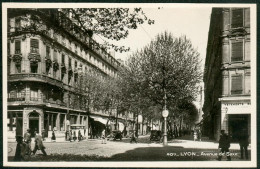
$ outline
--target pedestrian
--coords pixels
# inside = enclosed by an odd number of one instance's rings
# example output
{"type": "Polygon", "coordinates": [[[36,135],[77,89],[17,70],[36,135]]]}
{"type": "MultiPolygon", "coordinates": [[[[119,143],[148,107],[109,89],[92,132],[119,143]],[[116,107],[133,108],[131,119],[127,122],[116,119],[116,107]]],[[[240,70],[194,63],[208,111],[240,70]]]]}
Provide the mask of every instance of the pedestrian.
{"type": "Polygon", "coordinates": [[[133,130],[133,132],[131,138],[130,143],[134,142],[137,143],[136,134],[133,130]]]}
{"type": "Polygon", "coordinates": [[[227,161],[231,161],[230,153],[229,152],[230,144],[230,140],[229,136],[225,133],[225,130],[221,130],[221,133],[219,143],[219,147],[217,148],[221,149],[218,157],[218,160],[221,161],[221,159],[224,154],[224,152],[227,157],[227,161]]]}
{"type": "Polygon", "coordinates": [[[42,137],[39,133],[35,132],[35,146],[33,152],[34,156],[37,150],[41,150],[44,156],[47,156],[47,154],[45,150],[45,146],[44,146],[42,141],[42,137]]]}
{"type": "Polygon", "coordinates": [[[42,133],[42,138],[44,142],[45,140],[45,130],[43,128],[42,133]]]}
{"type": "Polygon", "coordinates": [[[74,131],[73,134],[73,139],[75,142],[77,138],[76,135],[76,131],[74,131]]]}
{"type": "Polygon", "coordinates": [[[69,141],[72,142],[72,130],[70,130],[69,133],[69,141]]]}
{"type": "Polygon", "coordinates": [[[78,141],[81,141],[82,137],[80,130],[78,132],[78,141]]]}
{"type": "Polygon", "coordinates": [[[196,141],[198,138],[198,134],[196,130],[194,130],[193,137],[194,137],[194,141],[196,141]]]}
{"type": "Polygon", "coordinates": [[[65,135],[65,141],[68,141],[69,140],[68,135],[69,137],[69,133],[68,130],[66,130],[65,135]]]}
{"type": "Polygon", "coordinates": [[[239,136],[239,143],[240,147],[241,159],[243,159],[244,157],[244,153],[245,155],[246,160],[247,158],[248,160],[248,147],[249,143],[248,139],[249,137],[247,133],[247,130],[246,129],[242,129],[242,130],[239,136]]]}
{"type": "Polygon", "coordinates": [[[14,159],[14,161],[25,161],[26,147],[26,143],[23,142],[23,137],[21,136],[16,136],[17,145],[16,148],[14,159]]]}
{"type": "Polygon", "coordinates": [[[56,140],[56,138],[54,130],[53,130],[51,139],[54,143],[56,140]]]}
{"type": "Polygon", "coordinates": [[[27,131],[24,135],[24,142],[26,145],[26,154],[30,155],[32,151],[31,148],[31,141],[32,139],[31,138],[30,129],[27,129],[27,131]]]}
{"type": "Polygon", "coordinates": [[[200,129],[199,128],[197,135],[198,133],[198,140],[201,141],[202,134],[200,129]]]}
{"type": "Polygon", "coordinates": [[[102,144],[106,144],[106,140],[105,129],[102,131],[102,137],[101,135],[102,140],[102,144]]]}

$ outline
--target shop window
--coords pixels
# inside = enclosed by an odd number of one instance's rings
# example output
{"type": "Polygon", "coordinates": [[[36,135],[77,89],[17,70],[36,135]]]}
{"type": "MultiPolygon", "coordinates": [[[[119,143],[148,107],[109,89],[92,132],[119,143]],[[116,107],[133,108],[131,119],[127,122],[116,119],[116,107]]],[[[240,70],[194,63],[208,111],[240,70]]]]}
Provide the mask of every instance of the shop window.
{"type": "Polygon", "coordinates": [[[231,28],[234,28],[243,27],[243,9],[236,9],[232,10],[231,28]]]}
{"type": "Polygon", "coordinates": [[[39,51],[39,41],[36,39],[31,39],[30,44],[31,49],[31,53],[37,53],[38,55],[39,51]]]}
{"type": "Polygon", "coordinates": [[[33,87],[30,89],[30,100],[33,101],[38,101],[38,89],[33,87]]]}
{"type": "Polygon", "coordinates": [[[60,115],[60,129],[61,131],[65,131],[65,115],[61,114],[60,115]]]}
{"type": "Polygon", "coordinates": [[[232,46],[231,57],[231,62],[242,61],[243,59],[243,42],[232,42],[232,46]]]}
{"type": "Polygon", "coordinates": [[[243,90],[243,86],[242,85],[243,81],[243,77],[242,74],[235,74],[237,75],[232,75],[231,80],[231,94],[233,95],[238,94],[242,94],[243,90]]]}
{"type": "Polygon", "coordinates": [[[15,54],[21,54],[21,42],[22,41],[19,40],[15,41],[15,54]]]}
{"type": "Polygon", "coordinates": [[[50,114],[49,117],[49,130],[52,130],[50,131],[55,130],[57,129],[56,126],[57,114],[50,114]]]}

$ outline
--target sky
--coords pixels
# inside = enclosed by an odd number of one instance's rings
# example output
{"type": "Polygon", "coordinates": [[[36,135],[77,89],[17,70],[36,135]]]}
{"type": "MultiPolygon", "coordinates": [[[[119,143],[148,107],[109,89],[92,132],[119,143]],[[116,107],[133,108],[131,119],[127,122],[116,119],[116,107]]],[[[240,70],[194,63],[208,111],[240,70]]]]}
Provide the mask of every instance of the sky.
{"type": "Polygon", "coordinates": [[[139,25],[137,29],[129,31],[129,36],[125,39],[113,43],[117,45],[123,45],[127,47],[130,47],[130,51],[121,53],[116,51],[115,58],[118,59],[126,60],[126,58],[138,49],[142,49],[146,45],[159,34],[165,31],[171,32],[175,37],[186,35],[191,41],[194,46],[198,51],[202,60],[202,66],[204,65],[204,61],[206,54],[207,41],[208,37],[209,26],[211,11],[212,7],[175,7],[167,8],[167,5],[159,9],[158,8],[142,8],[147,17],[151,19],[155,20],[155,24],[151,25],[145,24],[139,25]]]}

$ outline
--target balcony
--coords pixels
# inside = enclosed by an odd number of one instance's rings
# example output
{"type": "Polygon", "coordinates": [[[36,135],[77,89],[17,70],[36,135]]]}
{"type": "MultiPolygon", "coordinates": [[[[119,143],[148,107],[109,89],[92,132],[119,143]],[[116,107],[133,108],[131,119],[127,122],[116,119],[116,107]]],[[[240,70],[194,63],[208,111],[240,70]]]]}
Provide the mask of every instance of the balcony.
{"type": "Polygon", "coordinates": [[[8,98],[8,102],[19,101],[25,101],[25,100],[24,96],[23,98],[8,98]]]}
{"type": "Polygon", "coordinates": [[[20,74],[12,74],[8,76],[8,81],[35,81],[47,83],[60,87],[62,87],[62,82],[60,80],[54,79],[45,75],[32,73],[22,73],[20,74]]]}

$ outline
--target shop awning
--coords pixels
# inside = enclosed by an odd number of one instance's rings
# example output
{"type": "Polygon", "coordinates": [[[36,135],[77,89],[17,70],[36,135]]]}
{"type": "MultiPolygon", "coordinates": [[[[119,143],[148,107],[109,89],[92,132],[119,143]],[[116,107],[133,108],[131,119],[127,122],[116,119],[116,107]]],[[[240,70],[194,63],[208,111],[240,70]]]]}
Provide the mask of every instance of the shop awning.
{"type": "MultiPolygon", "coordinates": [[[[93,120],[101,123],[105,125],[106,125],[108,120],[109,119],[96,116],[90,116],[92,115],[88,116],[93,119],[95,119],[93,120]]],[[[110,122],[109,120],[108,125],[113,124],[115,123],[111,121],[110,122]]]]}

